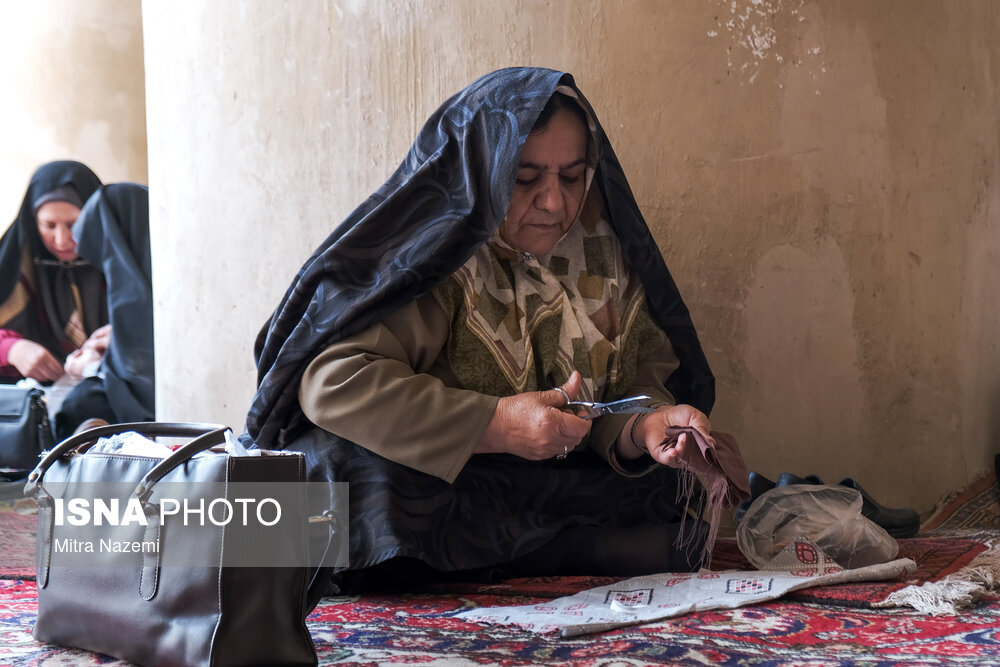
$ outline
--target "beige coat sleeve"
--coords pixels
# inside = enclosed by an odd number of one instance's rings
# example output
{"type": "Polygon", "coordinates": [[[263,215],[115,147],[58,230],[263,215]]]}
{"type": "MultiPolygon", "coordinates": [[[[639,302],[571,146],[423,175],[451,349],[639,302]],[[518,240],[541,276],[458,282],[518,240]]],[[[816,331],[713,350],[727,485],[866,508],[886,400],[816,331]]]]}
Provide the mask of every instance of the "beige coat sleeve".
{"type": "MultiPolygon", "coordinates": [[[[677,358],[669,342],[654,350],[638,364],[634,384],[625,395],[630,396],[646,394],[653,399],[651,407],[658,407],[676,404],[675,398],[664,388],[664,383],[679,365],[677,358]]],[[[628,476],[639,476],[648,472],[659,465],[647,456],[627,462],[620,462],[615,454],[615,443],[631,415],[610,415],[596,419],[591,431],[589,444],[590,448],[599,454],[620,474],[628,476]]]]}
{"type": "Polygon", "coordinates": [[[440,356],[449,334],[447,317],[432,296],[428,295],[389,315],[380,323],[361,333],[331,345],[310,363],[301,381],[299,398],[304,415],[315,424],[390,460],[451,482],[463,468],[493,416],[499,399],[449,385],[444,378],[453,376],[440,356]]]}

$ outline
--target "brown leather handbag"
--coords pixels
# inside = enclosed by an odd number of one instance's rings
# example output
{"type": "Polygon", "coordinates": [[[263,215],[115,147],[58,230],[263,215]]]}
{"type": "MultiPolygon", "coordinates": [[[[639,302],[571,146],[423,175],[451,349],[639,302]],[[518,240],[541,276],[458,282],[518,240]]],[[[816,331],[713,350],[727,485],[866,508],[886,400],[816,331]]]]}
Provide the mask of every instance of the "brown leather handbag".
{"type": "MultiPolygon", "coordinates": [[[[95,651],[145,665],[313,665],[318,660],[305,621],[309,567],[305,567],[306,521],[295,520],[264,526],[237,520],[223,521],[227,513],[218,510],[205,521],[205,502],[215,509],[246,507],[249,501],[236,496],[245,485],[284,483],[293,490],[305,480],[302,454],[261,452],[253,456],[233,455],[215,446],[225,442],[226,427],[199,424],[135,423],[101,427],[73,436],[49,451],[28,477],[25,494],[38,501],[38,617],[32,633],[39,641],[95,651]],[[194,438],[165,457],[88,451],[97,438],[131,431],[150,436],[194,438]],[[291,566],[244,566],[245,557],[265,548],[291,566]],[[190,511],[187,515],[175,510],[182,501],[190,511]]],[[[288,508],[290,501],[283,497],[285,516],[305,513],[305,508],[288,508]]]]}

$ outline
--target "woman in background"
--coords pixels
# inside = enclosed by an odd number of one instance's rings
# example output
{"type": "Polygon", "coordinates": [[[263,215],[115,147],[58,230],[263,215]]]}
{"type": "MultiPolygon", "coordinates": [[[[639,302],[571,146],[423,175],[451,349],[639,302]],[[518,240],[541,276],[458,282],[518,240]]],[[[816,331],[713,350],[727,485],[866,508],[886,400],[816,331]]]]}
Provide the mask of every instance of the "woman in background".
{"type": "Polygon", "coordinates": [[[17,216],[0,241],[0,381],[11,383],[27,377],[42,383],[52,382],[64,375],[67,356],[85,348],[88,354],[106,349],[109,331],[103,328],[108,322],[104,277],[98,269],[79,257],[71,231],[85,201],[102,185],[99,179],[86,165],[73,161],[58,161],[43,165],[33,175],[17,216]]]}
{"type": "Polygon", "coordinates": [[[72,230],[80,256],[103,273],[107,287],[107,309],[110,321],[110,330],[104,353],[96,359],[84,349],[73,355],[80,358],[67,360],[66,371],[83,377],[65,398],[55,419],[56,438],[62,440],[83,424],[97,426],[106,423],[153,421],[155,412],[153,318],[149,232],[148,188],[134,183],[117,183],[101,187],[85,204],[72,230]]]}

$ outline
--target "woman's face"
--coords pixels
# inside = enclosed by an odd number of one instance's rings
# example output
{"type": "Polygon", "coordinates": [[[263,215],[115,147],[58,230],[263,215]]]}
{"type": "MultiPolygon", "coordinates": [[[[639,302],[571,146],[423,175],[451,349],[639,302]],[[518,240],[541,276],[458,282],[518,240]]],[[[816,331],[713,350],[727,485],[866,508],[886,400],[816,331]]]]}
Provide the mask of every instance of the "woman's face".
{"type": "Polygon", "coordinates": [[[542,131],[529,135],[523,147],[516,175],[514,189],[501,234],[506,241],[519,250],[536,255],[548,254],[576,220],[584,198],[588,133],[581,119],[570,111],[559,108],[542,131]]]}
{"type": "Polygon", "coordinates": [[[79,215],[81,209],[74,205],[67,202],[57,201],[50,201],[39,207],[36,213],[36,218],[38,230],[45,248],[60,261],[67,262],[75,260],[78,256],[76,243],[72,236],[72,227],[79,215]]]}

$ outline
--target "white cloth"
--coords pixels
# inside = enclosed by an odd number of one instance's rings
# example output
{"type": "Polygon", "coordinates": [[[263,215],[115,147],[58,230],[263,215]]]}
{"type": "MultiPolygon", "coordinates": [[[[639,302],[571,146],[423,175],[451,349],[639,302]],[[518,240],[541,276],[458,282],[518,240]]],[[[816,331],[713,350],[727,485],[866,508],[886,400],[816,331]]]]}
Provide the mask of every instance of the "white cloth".
{"type": "Polygon", "coordinates": [[[828,557],[810,540],[804,538],[791,543],[771,561],[766,569],[754,571],[709,571],[676,574],[670,573],[636,577],[550,601],[531,605],[471,609],[455,615],[465,620],[496,625],[514,625],[537,634],[557,633],[562,637],[570,637],[674,617],[698,611],[736,608],[779,598],[789,592],[815,586],[849,582],[888,580],[916,572],[916,564],[911,559],[901,559],[847,571],[828,557]]]}

